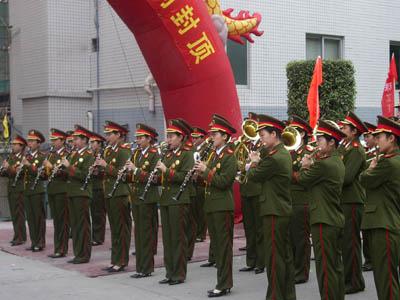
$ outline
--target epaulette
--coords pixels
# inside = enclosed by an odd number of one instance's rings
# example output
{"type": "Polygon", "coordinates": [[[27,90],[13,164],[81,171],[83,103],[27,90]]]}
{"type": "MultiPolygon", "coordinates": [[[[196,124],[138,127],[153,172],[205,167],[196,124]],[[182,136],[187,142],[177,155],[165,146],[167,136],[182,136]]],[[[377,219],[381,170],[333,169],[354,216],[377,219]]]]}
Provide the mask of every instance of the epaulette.
{"type": "Polygon", "coordinates": [[[88,150],[87,148],[86,153],[92,155],[93,153],[93,151],[89,149],[88,150]]]}
{"type": "Polygon", "coordinates": [[[190,146],[187,144],[185,144],[182,149],[186,151],[191,151],[192,150],[191,146],[190,146]]]}
{"type": "Polygon", "coordinates": [[[188,141],[187,141],[185,145],[186,146],[191,147],[189,148],[193,147],[193,143],[188,141]]]}
{"type": "Polygon", "coordinates": [[[271,156],[277,153],[278,151],[279,150],[275,149],[269,152],[270,157],[271,156]]]}
{"type": "Polygon", "coordinates": [[[382,157],[387,158],[391,158],[398,155],[398,153],[392,153],[390,154],[386,154],[382,157]]]}
{"type": "Polygon", "coordinates": [[[357,141],[353,141],[352,144],[352,145],[354,148],[358,148],[360,145],[361,144],[357,141]]]}
{"type": "Polygon", "coordinates": [[[149,150],[150,153],[157,153],[157,148],[153,147],[152,146],[149,150]]]}
{"type": "Polygon", "coordinates": [[[230,147],[226,147],[225,153],[226,152],[227,154],[231,154],[230,155],[234,153],[234,150],[230,147]]]}
{"type": "Polygon", "coordinates": [[[131,144],[129,143],[123,143],[125,144],[121,144],[120,147],[120,148],[125,149],[131,149],[131,144]]]}
{"type": "Polygon", "coordinates": [[[314,151],[314,147],[313,147],[310,145],[306,145],[306,147],[305,147],[307,151],[312,152],[314,151]]]}

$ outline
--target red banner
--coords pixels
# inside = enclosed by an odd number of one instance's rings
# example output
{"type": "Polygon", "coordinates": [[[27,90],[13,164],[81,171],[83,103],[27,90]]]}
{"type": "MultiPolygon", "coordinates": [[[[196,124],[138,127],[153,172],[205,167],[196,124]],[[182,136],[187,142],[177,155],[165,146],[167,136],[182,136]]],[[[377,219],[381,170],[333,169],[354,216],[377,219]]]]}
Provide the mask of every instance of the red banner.
{"type": "Polygon", "coordinates": [[[308,95],[307,100],[307,104],[310,116],[309,120],[311,128],[315,128],[319,119],[320,115],[319,96],[319,87],[323,81],[322,62],[322,58],[318,57],[315,64],[313,76],[308,95]]]}
{"type": "Polygon", "coordinates": [[[395,110],[394,112],[395,100],[395,84],[398,79],[397,69],[394,55],[393,53],[391,60],[388,76],[388,77],[386,81],[384,90],[381,103],[382,109],[382,115],[386,117],[390,117],[394,116],[395,110]]]}

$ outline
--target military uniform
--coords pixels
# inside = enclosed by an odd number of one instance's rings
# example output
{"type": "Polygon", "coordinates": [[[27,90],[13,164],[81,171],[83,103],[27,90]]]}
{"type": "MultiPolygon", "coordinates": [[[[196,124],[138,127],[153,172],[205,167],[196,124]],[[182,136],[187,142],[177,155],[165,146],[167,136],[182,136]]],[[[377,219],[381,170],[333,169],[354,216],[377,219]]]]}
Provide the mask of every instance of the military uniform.
{"type": "MultiPolygon", "coordinates": [[[[344,279],[342,257],[342,247],[343,229],[345,222],[340,200],[345,173],[345,168],[337,149],[329,155],[321,156],[316,159],[314,164],[308,169],[302,168],[300,172],[296,175],[297,180],[302,186],[310,188],[311,193],[310,212],[310,218],[311,230],[316,266],[317,277],[321,299],[327,300],[332,299],[340,300],[344,298],[344,279]]],[[[329,135],[339,141],[345,136],[340,130],[326,122],[320,120],[318,127],[317,134],[329,135]]]]}
{"type": "MultiPolygon", "coordinates": [[[[358,138],[342,143],[338,150],[343,156],[343,161],[346,170],[344,180],[341,198],[341,203],[345,219],[345,223],[343,239],[343,257],[345,281],[345,290],[347,294],[361,291],[365,289],[365,284],[362,272],[361,237],[361,222],[365,198],[365,191],[358,179],[360,174],[366,167],[366,161],[364,148],[362,147],[358,138]]],[[[351,111],[342,123],[351,125],[361,134],[368,131],[368,130],[361,120],[351,111]]]]}
{"type": "MultiPolygon", "coordinates": [[[[37,149],[35,152],[28,155],[26,157],[30,165],[25,167],[25,208],[31,242],[31,249],[34,251],[39,251],[45,248],[46,218],[45,203],[45,190],[42,182],[39,182],[33,190],[32,189],[39,170],[45,158],[44,154],[37,149]]],[[[28,134],[28,140],[36,140],[41,144],[46,140],[38,130],[30,130],[28,134]]]]}
{"type": "MultiPolygon", "coordinates": [[[[367,194],[365,210],[363,214],[362,229],[367,232],[372,265],[377,293],[379,300],[396,299],[400,299],[400,292],[398,268],[399,264],[400,231],[400,152],[398,146],[393,152],[384,154],[379,160],[375,168],[370,168],[364,171],[360,176],[361,184],[366,188],[367,194]]],[[[388,119],[378,116],[378,127],[376,133],[385,132],[391,133],[400,138],[400,125],[388,119]]]]}
{"type": "MultiPolygon", "coordinates": [[[[76,264],[89,262],[91,255],[91,231],[90,206],[90,202],[92,187],[90,182],[86,190],[81,189],[90,168],[94,163],[94,159],[93,155],[86,145],[84,148],[75,150],[68,158],[70,165],[66,171],[68,179],[67,184],[67,190],[69,201],[70,220],[74,255],[74,259],[69,262],[76,264]]],[[[77,137],[85,137],[88,141],[90,137],[90,132],[84,128],[78,125],[77,124],[73,135],[77,137]]]]}
{"type": "MultiPolygon", "coordinates": [[[[293,256],[290,243],[289,234],[289,224],[292,213],[292,208],[290,190],[290,186],[292,174],[292,163],[290,155],[281,142],[270,150],[261,160],[258,164],[252,163],[248,173],[248,179],[262,184],[262,192],[260,198],[260,215],[263,221],[263,227],[265,247],[265,261],[267,270],[268,284],[266,299],[285,299],[287,300],[296,299],[293,262],[293,256]]],[[[258,130],[269,128],[274,128],[282,131],[285,127],[283,122],[268,116],[262,115],[258,115],[258,130]]]]}
{"type": "MultiPolygon", "coordinates": [[[[131,239],[132,220],[130,212],[131,210],[130,198],[131,190],[128,183],[123,179],[112,196],[110,194],[113,188],[115,182],[118,176],[118,171],[122,169],[130,158],[131,151],[129,147],[119,142],[115,145],[109,146],[105,149],[104,155],[104,159],[107,164],[105,168],[105,179],[104,183],[105,187],[106,203],[111,232],[112,246],[111,261],[111,265],[121,267],[117,271],[123,270],[124,267],[128,265],[129,259],[129,251],[131,239]]],[[[115,132],[119,132],[123,135],[127,135],[128,131],[120,125],[113,122],[107,121],[104,129],[105,133],[115,132]]]]}
{"type": "MultiPolygon", "coordinates": [[[[139,198],[142,197],[151,172],[155,169],[156,165],[160,158],[159,154],[156,147],[151,145],[145,149],[137,148],[132,157],[132,161],[137,169],[130,174],[129,181],[132,182],[132,208],[133,216],[135,221],[134,232],[136,255],[136,273],[131,277],[138,278],[146,277],[154,272],[154,256],[156,252],[158,231],[158,203],[160,199],[158,188],[156,185],[152,184],[149,188],[143,200],[139,198]]],[[[136,136],[149,136],[155,139],[158,135],[154,129],[144,124],[137,124],[136,129],[136,136]]]]}
{"type": "MultiPolygon", "coordinates": [[[[26,229],[25,220],[24,197],[24,179],[22,175],[16,183],[14,187],[13,185],[18,167],[20,165],[23,158],[23,152],[14,154],[16,153],[11,154],[8,160],[9,166],[1,175],[9,178],[8,185],[8,192],[7,194],[14,234],[11,243],[13,246],[22,244],[26,242],[26,229]]],[[[17,143],[26,146],[26,141],[20,136],[16,136],[12,142],[13,143],[17,143]]]]}
{"type": "MultiPolygon", "coordinates": [[[[214,254],[217,270],[217,282],[215,290],[209,292],[209,297],[213,297],[228,293],[233,286],[232,267],[233,251],[234,209],[233,186],[237,170],[237,162],[232,150],[229,145],[225,145],[213,151],[208,159],[207,169],[202,175],[206,184],[204,209],[206,214],[208,229],[213,246],[212,250],[214,254]]],[[[220,132],[225,133],[230,136],[237,132],[227,120],[217,115],[214,115],[210,130],[212,132],[220,132]]]]}
{"type": "MultiPolygon", "coordinates": [[[[58,172],[53,179],[47,186],[48,200],[53,221],[54,231],[54,254],[49,256],[56,258],[66,256],[68,252],[68,243],[70,231],[70,223],[69,206],[67,192],[66,178],[64,173],[58,172]]],[[[52,164],[53,168],[46,168],[46,175],[48,179],[50,177],[55,167],[60,164],[63,159],[68,157],[69,153],[64,146],[61,148],[56,150],[48,156],[48,161],[52,164]]],[[[55,128],[51,129],[50,140],[54,140],[58,139],[65,140],[67,134],[55,128]]]]}
{"type": "MultiPolygon", "coordinates": [[[[99,245],[103,244],[105,239],[106,221],[106,207],[104,189],[104,172],[101,172],[98,167],[97,170],[93,173],[91,177],[92,187],[92,196],[90,205],[90,209],[92,222],[92,245],[99,245]]],[[[90,142],[95,142],[104,143],[105,139],[99,134],[91,133],[90,142]]],[[[103,149],[99,149],[93,153],[94,158],[102,157],[103,153],[103,149]]]]}

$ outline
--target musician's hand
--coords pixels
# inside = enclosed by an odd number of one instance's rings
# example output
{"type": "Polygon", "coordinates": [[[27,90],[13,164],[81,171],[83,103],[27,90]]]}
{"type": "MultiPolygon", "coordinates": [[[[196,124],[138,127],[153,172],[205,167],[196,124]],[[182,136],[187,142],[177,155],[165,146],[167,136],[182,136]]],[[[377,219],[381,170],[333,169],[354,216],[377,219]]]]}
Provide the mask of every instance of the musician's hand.
{"type": "Polygon", "coordinates": [[[131,171],[135,171],[137,168],[133,162],[132,161],[128,161],[125,165],[128,170],[131,171]]]}
{"type": "Polygon", "coordinates": [[[260,154],[259,152],[255,151],[251,151],[249,154],[249,156],[251,163],[259,163],[261,159],[260,154]]]}
{"type": "Polygon", "coordinates": [[[372,159],[372,160],[368,169],[369,170],[370,170],[374,169],[377,165],[378,161],[377,158],[376,158],[372,159]]]}
{"type": "Polygon", "coordinates": [[[197,161],[194,166],[194,168],[197,172],[202,173],[207,169],[207,167],[205,163],[201,161],[197,161]]]}
{"type": "Polygon", "coordinates": [[[167,168],[164,163],[163,163],[160,161],[158,161],[156,167],[157,169],[164,173],[166,172],[167,168]]]}
{"type": "Polygon", "coordinates": [[[45,168],[49,168],[49,169],[53,168],[53,166],[48,160],[44,160],[43,163],[43,164],[45,168]]]}
{"type": "Polygon", "coordinates": [[[21,162],[22,165],[29,167],[31,164],[27,159],[28,158],[24,157],[21,162]]]}
{"type": "Polygon", "coordinates": [[[106,161],[104,159],[100,158],[96,158],[95,165],[103,167],[106,167],[107,165],[106,161]]]}
{"type": "Polygon", "coordinates": [[[310,155],[309,156],[308,154],[304,156],[301,161],[301,166],[302,168],[309,169],[313,163],[313,161],[310,155]]]}
{"type": "Polygon", "coordinates": [[[10,165],[9,165],[8,161],[4,160],[2,164],[2,166],[4,169],[8,169],[10,165]]]}
{"type": "Polygon", "coordinates": [[[65,158],[61,161],[61,164],[65,166],[67,169],[70,165],[70,162],[65,158]]]}

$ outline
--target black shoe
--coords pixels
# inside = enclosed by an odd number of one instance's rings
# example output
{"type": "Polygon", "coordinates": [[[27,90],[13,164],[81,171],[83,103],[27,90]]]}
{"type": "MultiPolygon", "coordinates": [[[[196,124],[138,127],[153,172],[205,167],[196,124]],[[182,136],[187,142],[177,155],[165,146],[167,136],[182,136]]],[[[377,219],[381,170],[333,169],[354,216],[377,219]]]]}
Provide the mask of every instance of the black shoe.
{"type": "Polygon", "coordinates": [[[13,241],[12,243],[11,241],[11,246],[17,246],[21,245],[25,243],[25,241],[13,241]]]}
{"type": "Polygon", "coordinates": [[[208,263],[201,264],[200,267],[212,267],[216,264],[213,262],[206,262],[208,263]]]}
{"type": "Polygon", "coordinates": [[[247,249],[246,245],[245,247],[242,247],[237,250],[241,251],[246,251],[247,249]]]}
{"type": "Polygon", "coordinates": [[[260,274],[264,272],[264,268],[255,268],[254,270],[255,274],[260,274]]]}
{"type": "Polygon", "coordinates": [[[125,270],[125,266],[114,266],[107,272],[112,273],[116,273],[121,272],[125,270]]]}
{"type": "Polygon", "coordinates": [[[82,264],[89,263],[89,260],[75,260],[71,263],[76,264],[82,264]]]}
{"type": "Polygon", "coordinates": [[[295,284],[302,284],[307,282],[309,280],[303,279],[298,279],[300,280],[295,280],[295,284]]]}
{"type": "Polygon", "coordinates": [[[196,243],[203,242],[204,242],[205,239],[201,238],[196,238],[196,243]]]}
{"type": "Polygon", "coordinates": [[[69,263],[74,264],[75,262],[75,258],[72,259],[67,261],[67,263],[69,263]]]}
{"type": "Polygon", "coordinates": [[[65,257],[66,255],[58,253],[54,253],[56,254],[51,254],[47,256],[50,258],[55,258],[53,259],[65,257]]]}
{"type": "Polygon", "coordinates": [[[166,278],[164,279],[160,281],[159,280],[159,284],[168,284],[172,281],[170,279],[166,278]]]}
{"type": "Polygon", "coordinates": [[[135,251],[130,254],[133,256],[137,255],[136,254],[136,251],[135,251]]]}
{"type": "Polygon", "coordinates": [[[356,289],[350,288],[351,289],[346,289],[345,292],[345,294],[353,294],[358,293],[364,291],[364,288],[360,289],[356,289]]]}
{"type": "Polygon", "coordinates": [[[103,244],[104,243],[100,242],[93,241],[92,244],[92,246],[99,246],[103,244]]]}
{"type": "Polygon", "coordinates": [[[219,291],[221,290],[213,289],[215,290],[208,291],[208,296],[209,298],[225,296],[226,295],[229,293],[230,293],[230,289],[226,289],[219,291]]]}
{"type": "Polygon", "coordinates": [[[43,248],[39,247],[33,247],[32,251],[35,252],[39,252],[43,251],[43,248]]]}
{"type": "Polygon", "coordinates": [[[192,259],[192,257],[188,257],[187,260],[187,261],[191,261],[192,259]]]}
{"type": "Polygon", "coordinates": [[[182,280],[170,280],[169,285],[176,285],[184,283],[184,281],[182,280]]]}
{"type": "Polygon", "coordinates": [[[143,274],[145,273],[136,273],[130,276],[132,278],[138,279],[148,277],[152,276],[151,275],[151,273],[143,274]]]}
{"type": "Polygon", "coordinates": [[[239,272],[249,272],[254,270],[254,267],[246,267],[239,269],[239,272]]]}
{"type": "Polygon", "coordinates": [[[373,266],[369,263],[364,263],[364,265],[362,267],[362,271],[364,272],[368,272],[373,270],[372,267],[373,266]]]}
{"type": "Polygon", "coordinates": [[[111,271],[109,270],[113,269],[114,265],[111,265],[111,266],[100,269],[103,271],[111,271]]]}

